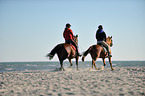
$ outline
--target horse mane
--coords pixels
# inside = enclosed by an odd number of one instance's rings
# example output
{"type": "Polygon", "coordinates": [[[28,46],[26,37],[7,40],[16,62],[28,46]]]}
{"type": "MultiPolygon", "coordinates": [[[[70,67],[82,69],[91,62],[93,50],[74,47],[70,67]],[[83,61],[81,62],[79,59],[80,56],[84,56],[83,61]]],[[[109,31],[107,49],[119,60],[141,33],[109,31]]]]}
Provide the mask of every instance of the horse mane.
{"type": "Polygon", "coordinates": [[[75,37],[74,35],[74,40],[77,45],[78,45],[78,35],[76,35],[75,37]]]}

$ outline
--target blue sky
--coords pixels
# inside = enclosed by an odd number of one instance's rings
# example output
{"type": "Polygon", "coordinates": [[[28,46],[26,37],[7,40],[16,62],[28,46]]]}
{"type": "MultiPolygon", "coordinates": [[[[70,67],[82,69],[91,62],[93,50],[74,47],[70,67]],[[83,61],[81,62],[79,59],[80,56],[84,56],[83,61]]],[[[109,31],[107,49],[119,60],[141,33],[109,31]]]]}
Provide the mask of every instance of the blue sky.
{"type": "MultiPolygon", "coordinates": [[[[52,48],[58,44],[64,42],[63,33],[66,23],[70,23],[72,26],[71,28],[76,36],[77,33],[79,36],[79,49],[81,53],[88,49],[90,45],[96,44],[95,33],[96,35],[97,25],[102,24],[107,35],[108,36],[113,36],[113,40],[114,46],[111,48],[113,57],[112,60],[145,60],[145,17],[145,0],[69,0],[10,0],[0,0],[0,62],[31,61],[45,61],[49,60],[45,58],[46,54],[50,52],[52,48]]],[[[91,61],[89,54],[86,58],[86,60],[91,61]]],[[[57,55],[52,61],[58,61],[57,55]]]]}

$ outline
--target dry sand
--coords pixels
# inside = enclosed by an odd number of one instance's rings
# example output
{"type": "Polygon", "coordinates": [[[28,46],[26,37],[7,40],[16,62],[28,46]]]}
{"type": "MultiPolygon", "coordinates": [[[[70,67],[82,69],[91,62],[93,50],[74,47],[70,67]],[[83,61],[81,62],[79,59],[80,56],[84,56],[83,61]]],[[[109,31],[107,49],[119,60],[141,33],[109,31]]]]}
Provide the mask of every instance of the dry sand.
{"type": "Polygon", "coordinates": [[[33,71],[13,72],[6,72],[0,73],[0,96],[145,96],[145,67],[116,67],[114,71],[110,71],[110,67],[107,67],[100,71],[94,71],[96,70],[91,71],[90,72],[88,68],[81,69],[77,72],[76,68],[69,71],[51,71],[47,70],[43,71],[33,71]]]}

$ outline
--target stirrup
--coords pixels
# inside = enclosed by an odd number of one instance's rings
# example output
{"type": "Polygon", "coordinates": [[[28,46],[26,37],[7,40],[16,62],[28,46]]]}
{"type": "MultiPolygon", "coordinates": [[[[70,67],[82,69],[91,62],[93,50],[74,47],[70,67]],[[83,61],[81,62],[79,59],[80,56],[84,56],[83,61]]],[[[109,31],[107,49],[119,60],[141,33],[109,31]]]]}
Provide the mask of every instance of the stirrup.
{"type": "Polygon", "coordinates": [[[112,57],[111,53],[110,55],[109,53],[108,57],[112,57]]]}

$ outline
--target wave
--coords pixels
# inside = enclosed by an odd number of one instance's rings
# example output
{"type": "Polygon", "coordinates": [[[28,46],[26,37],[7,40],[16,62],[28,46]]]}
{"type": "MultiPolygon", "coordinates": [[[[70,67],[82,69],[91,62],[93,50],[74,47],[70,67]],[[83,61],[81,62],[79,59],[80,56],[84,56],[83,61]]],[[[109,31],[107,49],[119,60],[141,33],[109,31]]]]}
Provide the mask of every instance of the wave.
{"type": "Polygon", "coordinates": [[[47,65],[50,66],[58,66],[56,65],[47,65]]]}
{"type": "Polygon", "coordinates": [[[36,65],[26,64],[26,66],[30,66],[37,67],[39,65],[36,65]]]}
{"type": "Polygon", "coordinates": [[[5,68],[5,70],[9,71],[14,70],[14,68],[5,68]]]}

